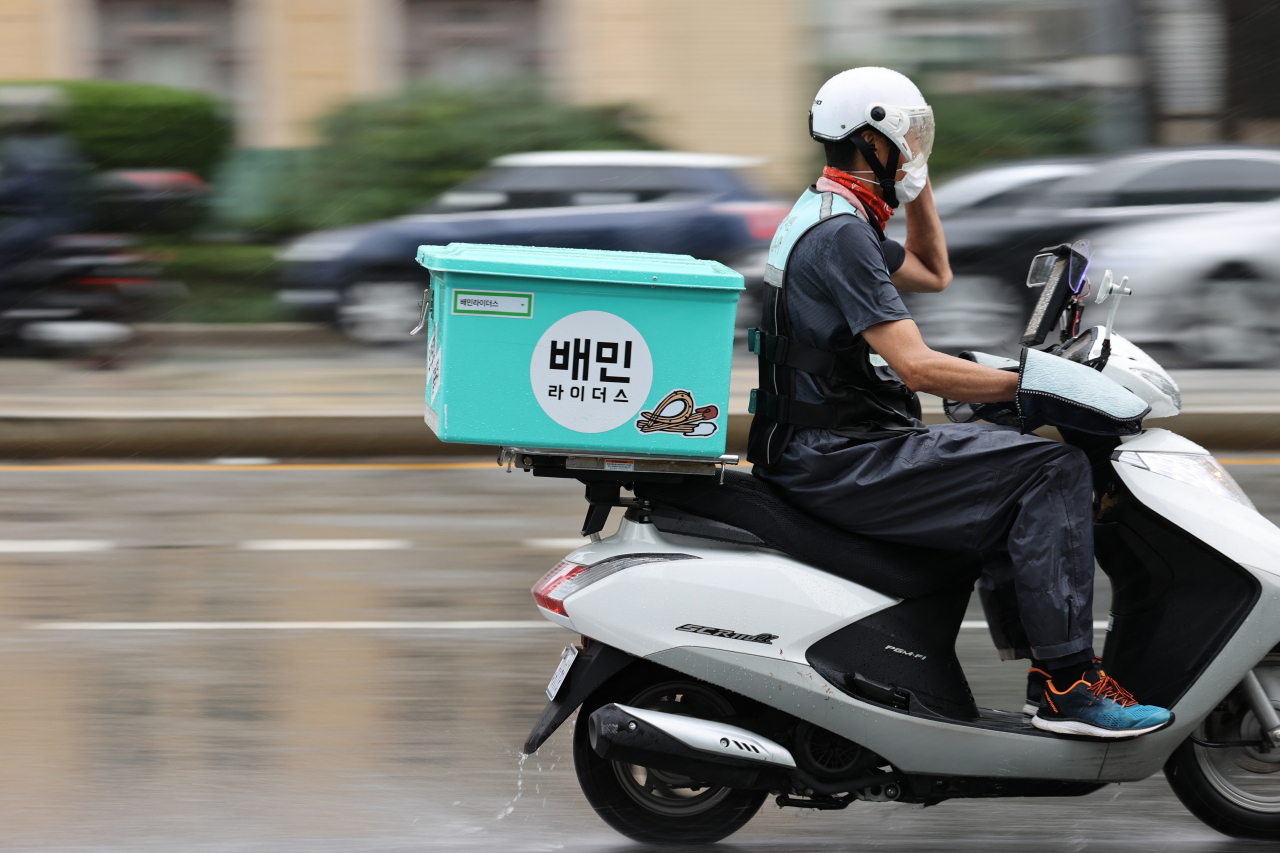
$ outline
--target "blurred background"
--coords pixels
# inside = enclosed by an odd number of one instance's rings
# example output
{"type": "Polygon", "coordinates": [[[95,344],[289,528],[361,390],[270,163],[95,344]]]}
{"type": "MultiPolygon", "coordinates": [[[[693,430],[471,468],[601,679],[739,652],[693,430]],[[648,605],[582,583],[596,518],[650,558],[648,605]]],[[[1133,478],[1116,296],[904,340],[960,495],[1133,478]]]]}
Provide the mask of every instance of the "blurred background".
{"type": "Polygon", "coordinates": [[[957,279],[947,294],[910,300],[927,341],[946,350],[1011,348],[1026,307],[1025,268],[1039,247],[1082,237],[1145,298],[1123,330],[1177,367],[1260,367],[1277,357],[1280,206],[1280,117],[1280,96],[1269,82],[1280,37],[1280,7],[1263,0],[699,0],[0,0],[0,113],[5,135],[0,176],[0,339],[14,353],[70,353],[113,364],[144,336],[196,340],[211,324],[316,323],[361,343],[405,341],[424,279],[413,261],[416,245],[453,240],[688,253],[729,263],[749,278],[741,323],[753,323],[765,245],[790,202],[820,169],[820,148],[807,137],[805,116],[812,94],[826,77],[849,66],[881,63],[913,76],[934,106],[939,127],[932,167],[957,279]]]}
{"type": "MultiPolygon", "coordinates": [[[[1280,86],[1280,4],[1272,0],[0,0],[0,566],[1,813],[7,847],[95,850],[609,850],[616,842],[577,793],[564,730],[526,764],[517,757],[566,637],[533,611],[528,585],[580,540],[581,485],[501,473],[489,448],[442,446],[421,421],[426,341],[410,337],[425,281],[416,246],[461,241],[684,253],[728,263],[746,276],[727,432],[731,452],[742,447],[756,368],[740,334],[757,321],[766,247],[779,221],[823,165],[805,118],[820,83],[843,68],[880,63],[912,75],[932,102],[939,126],[931,167],[956,277],[947,292],[910,299],[927,342],[943,350],[1013,351],[1027,312],[1026,268],[1041,246],[1088,238],[1096,269],[1131,277],[1116,328],[1172,368],[1185,398],[1175,430],[1217,451],[1269,518],[1280,521],[1280,86]]],[[[1236,849],[1189,817],[1158,778],[1050,808],[1035,800],[860,814],[856,822],[770,810],[734,841],[830,851],[897,842],[904,849],[1164,850],[1175,836],[1200,851],[1236,849]]],[[[1022,668],[998,665],[983,631],[967,630],[959,652],[981,703],[1016,709],[1024,689],[1022,668]]],[[[1100,574],[1095,619],[1106,620],[1110,589],[1100,574]]],[[[925,400],[926,420],[943,420],[939,400],[925,400]]]]}

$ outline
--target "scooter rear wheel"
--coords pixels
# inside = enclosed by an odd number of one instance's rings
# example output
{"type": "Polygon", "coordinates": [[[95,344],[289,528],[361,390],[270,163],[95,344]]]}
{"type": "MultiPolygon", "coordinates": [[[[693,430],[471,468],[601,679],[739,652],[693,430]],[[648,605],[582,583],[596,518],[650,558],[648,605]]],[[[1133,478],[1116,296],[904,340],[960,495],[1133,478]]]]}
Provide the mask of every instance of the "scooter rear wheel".
{"type": "MultiPolygon", "coordinates": [[[[1187,740],[1168,758],[1164,770],[1172,789],[1189,811],[1206,824],[1227,835],[1241,838],[1280,841],[1280,750],[1264,751],[1252,748],[1206,748],[1187,740]]],[[[1261,728],[1241,696],[1237,692],[1228,697],[1195,731],[1197,739],[1213,742],[1256,741],[1261,740],[1261,728]]],[[[1273,704],[1280,709],[1280,655],[1271,654],[1259,666],[1259,678],[1273,704]]]]}
{"type": "Polygon", "coordinates": [[[733,834],[755,815],[767,795],[767,791],[747,791],[698,782],[681,775],[601,758],[590,746],[586,718],[601,706],[612,703],[704,718],[726,717],[741,711],[734,704],[743,701],[710,685],[655,666],[644,664],[630,667],[603,685],[583,703],[574,732],[574,764],[580,784],[589,803],[607,824],[634,841],[653,844],[712,843],[733,834]]]}

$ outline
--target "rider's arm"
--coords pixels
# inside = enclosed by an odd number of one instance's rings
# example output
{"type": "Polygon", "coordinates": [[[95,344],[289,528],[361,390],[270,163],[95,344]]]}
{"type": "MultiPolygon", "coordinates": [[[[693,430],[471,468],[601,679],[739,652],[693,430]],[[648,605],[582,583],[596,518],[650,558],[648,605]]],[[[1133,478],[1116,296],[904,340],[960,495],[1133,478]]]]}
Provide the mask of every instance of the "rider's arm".
{"type": "Polygon", "coordinates": [[[968,403],[1000,402],[1014,399],[1018,380],[1018,374],[998,370],[934,351],[925,345],[913,320],[904,319],[883,322],[866,328],[862,333],[875,352],[881,356],[911,390],[968,403]]]}
{"type": "Polygon", "coordinates": [[[899,291],[912,292],[939,292],[945,289],[952,280],[952,275],[945,240],[933,197],[931,183],[927,184],[915,201],[905,204],[907,226],[906,253],[904,262],[891,276],[893,284],[899,291]]]}

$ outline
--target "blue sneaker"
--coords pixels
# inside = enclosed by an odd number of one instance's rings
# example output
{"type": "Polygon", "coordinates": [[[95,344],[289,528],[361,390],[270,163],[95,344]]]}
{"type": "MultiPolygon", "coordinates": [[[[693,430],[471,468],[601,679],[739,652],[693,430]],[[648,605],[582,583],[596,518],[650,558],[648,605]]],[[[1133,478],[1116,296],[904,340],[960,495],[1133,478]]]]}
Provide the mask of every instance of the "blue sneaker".
{"type": "Polygon", "coordinates": [[[1174,716],[1169,710],[1154,706],[1141,705],[1101,669],[1093,668],[1065,690],[1059,691],[1051,681],[1046,682],[1039,709],[1031,721],[1036,728],[1060,734],[1109,738],[1131,738],[1157,731],[1171,724],[1174,716]]]}

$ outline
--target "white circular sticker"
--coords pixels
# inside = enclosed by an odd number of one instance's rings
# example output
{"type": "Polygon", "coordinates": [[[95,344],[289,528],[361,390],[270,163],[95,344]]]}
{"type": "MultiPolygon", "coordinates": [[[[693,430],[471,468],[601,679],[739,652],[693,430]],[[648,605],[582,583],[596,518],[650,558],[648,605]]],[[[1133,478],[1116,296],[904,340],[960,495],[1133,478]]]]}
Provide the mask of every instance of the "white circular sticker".
{"type": "Polygon", "coordinates": [[[635,417],[650,392],[653,371],[650,351],[644,339],[632,325],[616,315],[599,311],[582,311],[564,317],[547,329],[534,349],[530,367],[532,389],[542,409],[557,423],[576,432],[599,433],[619,427],[635,417]]]}

